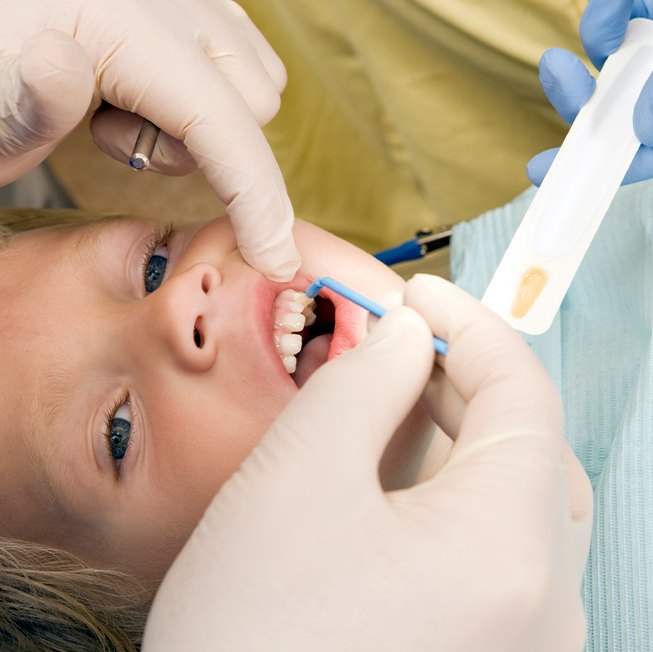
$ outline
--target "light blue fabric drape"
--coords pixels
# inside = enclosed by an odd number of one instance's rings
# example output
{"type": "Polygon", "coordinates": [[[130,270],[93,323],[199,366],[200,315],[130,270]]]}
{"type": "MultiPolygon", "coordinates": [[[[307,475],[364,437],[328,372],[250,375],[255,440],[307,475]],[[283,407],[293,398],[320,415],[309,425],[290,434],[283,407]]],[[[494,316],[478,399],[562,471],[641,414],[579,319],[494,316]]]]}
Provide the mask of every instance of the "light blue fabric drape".
{"type": "MultiPolygon", "coordinates": [[[[647,182],[623,188],[619,191],[580,268],[549,332],[539,336],[524,336],[558,385],[564,400],[566,437],[587,471],[594,489],[595,515],[591,547],[583,588],[588,628],[588,652],[633,652],[653,650],[651,631],[653,597],[653,183],[647,182]]],[[[456,225],[452,241],[452,279],[479,299],[536,191],[532,188],[511,202],[472,221],[456,225]]]]}

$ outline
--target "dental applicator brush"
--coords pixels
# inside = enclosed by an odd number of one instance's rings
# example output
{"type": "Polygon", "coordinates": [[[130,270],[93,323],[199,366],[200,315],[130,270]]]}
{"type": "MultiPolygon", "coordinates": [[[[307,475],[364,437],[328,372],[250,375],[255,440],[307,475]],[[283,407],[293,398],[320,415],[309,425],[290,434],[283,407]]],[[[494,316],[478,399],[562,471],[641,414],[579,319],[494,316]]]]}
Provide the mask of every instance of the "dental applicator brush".
{"type": "MultiPolygon", "coordinates": [[[[314,299],[319,293],[323,287],[327,288],[368,311],[375,316],[381,318],[387,311],[387,309],[330,277],[325,276],[315,279],[304,292],[309,298],[314,299]]],[[[435,351],[442,355],[446,355],[448,350],[447,343],[435,336],[433,338],[435,351]]]]}

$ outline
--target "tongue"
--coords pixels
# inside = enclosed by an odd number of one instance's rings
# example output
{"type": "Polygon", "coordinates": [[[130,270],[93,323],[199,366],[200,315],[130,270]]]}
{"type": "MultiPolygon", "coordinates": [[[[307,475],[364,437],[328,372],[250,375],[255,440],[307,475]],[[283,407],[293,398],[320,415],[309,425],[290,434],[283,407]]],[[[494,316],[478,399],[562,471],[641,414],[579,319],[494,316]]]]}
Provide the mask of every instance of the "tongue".
{"type": "Polygon", "coordinates": [[[328,353],[332,337],[332,334],[325,334],[314,338],[307,343],[303,348],[297,359],[297,366],[296,371],[293,377],[297,386],[301,388],[306,381],[314,372],[317,368],[327,361],[328,353]]]}

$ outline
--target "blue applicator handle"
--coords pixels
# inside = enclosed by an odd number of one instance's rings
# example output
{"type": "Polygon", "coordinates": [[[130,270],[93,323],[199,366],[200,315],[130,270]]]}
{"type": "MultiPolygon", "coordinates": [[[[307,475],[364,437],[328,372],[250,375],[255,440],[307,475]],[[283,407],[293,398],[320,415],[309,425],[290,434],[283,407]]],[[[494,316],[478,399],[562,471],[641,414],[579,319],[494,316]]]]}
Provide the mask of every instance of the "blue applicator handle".
{"type": "Polygon", "coordinates": [[[422,258],[425,254],[422,246],[416,237],[394,247],[378,252],[374,256],[383,263],[389,266],[399,263],[422,258]]]}
{"type": "MultiPolygon", "coordinates": [[[[323,287],[327,287],[338,294],[358,305],[377,317],[382,317],[387,311],[387,309],[330,277],[324,276],[317,279],[305,290],[305,294],[310,298],[315,298],[323,287]]],[[[446,355],[448,351],[447,343],[434,335],[433,339],[435,351],[442,355],[446,355]]]]}

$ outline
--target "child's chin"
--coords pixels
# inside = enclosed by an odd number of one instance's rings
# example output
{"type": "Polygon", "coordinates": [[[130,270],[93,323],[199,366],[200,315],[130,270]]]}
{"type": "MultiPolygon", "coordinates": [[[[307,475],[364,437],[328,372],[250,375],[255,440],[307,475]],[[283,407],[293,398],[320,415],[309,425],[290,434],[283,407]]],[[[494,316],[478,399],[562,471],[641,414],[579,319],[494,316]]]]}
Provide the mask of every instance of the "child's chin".
{"type": "Polygon", "coordinates": [[[318,368],[327,361],[332,337],[332,334],[323,334],[309,341],[303,348],[297,360],[297,366],[293,378],[298,387],[301,388],[308,379],[315,371],[318,368]]]}

